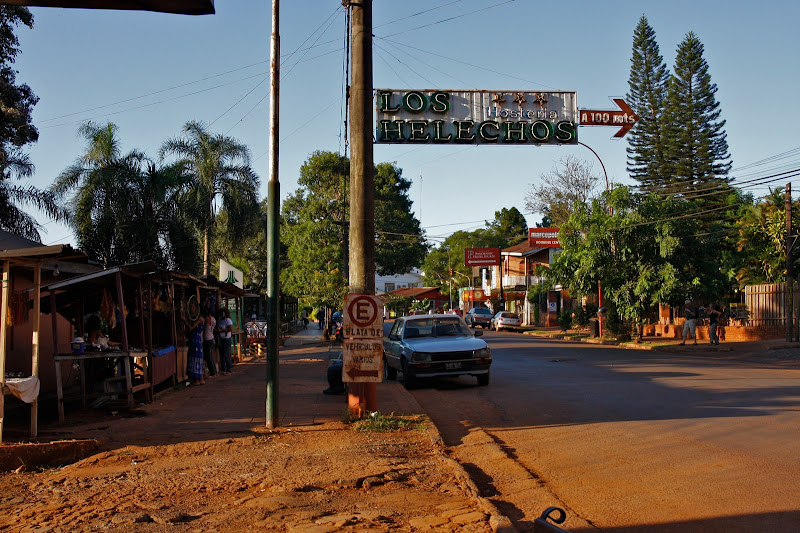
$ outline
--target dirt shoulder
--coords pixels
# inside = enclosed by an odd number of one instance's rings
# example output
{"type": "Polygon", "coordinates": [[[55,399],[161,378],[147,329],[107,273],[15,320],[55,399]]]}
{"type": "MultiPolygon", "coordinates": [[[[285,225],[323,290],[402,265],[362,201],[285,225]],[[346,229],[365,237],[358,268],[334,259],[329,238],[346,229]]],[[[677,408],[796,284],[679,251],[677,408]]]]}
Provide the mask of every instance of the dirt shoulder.
{"type": "MultiPolygon", "coordinates": [[[[322,396],[327,357],[311,348],[281,355],[280,407],[282,426],[272,431],[264,427],[264,362],[236,365],[234,375],[215,378],[204,386],[170,391],[140,409],[139,416],[104,415],[101,419],[62,428],[66,437],[101,437],[106,440],[99,452],[69,466],[0,475],[0,531],[239,531],[255,527],[267,531],[492,531],[489,515],[459,470],[431,437],[431,424],[417,413],[396,413],[412,422],[407,429],[387,432],[359,432],[343,421],[345,398],[322,396]]],[[[405,396],[393,402],[383,393],[384,406],[404,409],[405,396]]]]}

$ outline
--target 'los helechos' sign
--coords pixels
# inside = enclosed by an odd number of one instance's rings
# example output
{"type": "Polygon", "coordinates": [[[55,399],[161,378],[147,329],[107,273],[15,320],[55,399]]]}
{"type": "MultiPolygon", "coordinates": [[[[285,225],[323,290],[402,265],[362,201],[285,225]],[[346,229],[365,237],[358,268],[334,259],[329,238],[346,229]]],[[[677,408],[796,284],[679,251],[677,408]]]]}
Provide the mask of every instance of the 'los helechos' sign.
{"type": "Polygon", "coordinates": [[[577,144],[578,113],[576,92],[563,91],[545,92],[511,91],[394,90],[378,88],[375,92],[376,106],[376,143],[408,143],[521,144],[577,144]]]}

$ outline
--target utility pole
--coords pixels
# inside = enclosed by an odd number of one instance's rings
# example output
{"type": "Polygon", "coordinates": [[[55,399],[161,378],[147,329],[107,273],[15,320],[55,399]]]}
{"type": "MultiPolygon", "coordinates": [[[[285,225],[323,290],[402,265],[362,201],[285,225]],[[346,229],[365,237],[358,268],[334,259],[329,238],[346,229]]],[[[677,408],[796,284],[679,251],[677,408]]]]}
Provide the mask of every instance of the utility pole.
{"type": "Polygon", "coordinates": [[[787,292],[785,308],[786,322],[786,341],[791,342],[793,338],[794,329],[793,325],[794,295],[794,284],[792,254],[792,242],[791,183],[787,183],[785,193],[785,206],[786,228],[785,246],[786,262],[786,288],[787,292]]]}
{"type": "MultiPolygon", "coordinates": [[[[352,61],[350,94],[350,143],[351,151],[350,174],[350,213],[349,288],[351,293],[375,294],[375,238],[374,205],[373,127],[372,84],[372,0],[346,1],[351,11],[351,47],[352,61]]],[[[377,411],[377,383],[350,383],[348,402],[349,413],[354,416],[362,417],[369,411],[377,411]]]]}
{"type": "Polygon", "coordinates": [[[279,228],[280,190],[279,179],[279,80],[280,54],[279,31],[279,0],[272,0],[272,23],[270,77],[271,82],[269,130],[269,178],[267,192],[267,215],[266,228],[268,263],[267,282],[267,318],[266,349],[267,365],[266,376],[267,380],[266,391],[266,426],[271,429],[277,427],[279,422],[278,397],[279,340],[280,324],[279,302],[280,294],[279,280],[280,268],[279,257],[280,251],[279,228]]]}

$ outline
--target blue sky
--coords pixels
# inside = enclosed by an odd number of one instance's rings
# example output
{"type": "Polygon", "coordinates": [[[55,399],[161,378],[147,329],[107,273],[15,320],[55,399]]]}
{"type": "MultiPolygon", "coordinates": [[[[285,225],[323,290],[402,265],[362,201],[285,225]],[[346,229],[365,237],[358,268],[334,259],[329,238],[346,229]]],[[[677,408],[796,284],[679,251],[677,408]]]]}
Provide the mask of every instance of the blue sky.
{"type": "MultiPolygon", "coordinates": [[[[646,14],[670,69],[679,43],[690,30],[702,41],[725,124],[736,178],[744,180],[800,166],[800,136],[795,131],[800,118],[799,3],[774,0],[711,2],[589,1],[535,2],[531,0],[374,0],[374,87],[402,89],[575,90],[580,108],[614,109],[610,98],[626,95],[633,31],[641,14],[646,14]],[[784,157],[753,165],[783,153],[784,157]]],[[[33,116],[41,138],[28,150],[37,169],[32,184],[44,188],[82,153],[85,145],[76,132],[82,120],[117,124],[125,153],[136,148],[155,158],[163,141],[178,135],[188,120],[204,121],[214,132],[230,135],[251,148],[254,168],[265,186],[268,176],[267,139],[270,0],[216,0],[217,15],[196,17],[140,12],[33,8],[35,29],[19,28],[22,52],[17,61],[18,81],[29,84],[40,99],[33,116]]],[[[453,231],[480,228],[498,209],[516,207],[525,212],[524,193],[562,158],[570,154],[593,164],[595,173],[602,175],[596,158],[584,147],[430,146],[376,145],[375,162],[394,161],[413,183],[410,194],[416,215],[434,242],[453,231]]],[[[283,198],[294,192],[299,168],[313,150],[343,151],[342,107],[344,11],[339,0],[282,1],[281,9],[281,51],[282,55],[280,177],[283,198]]],[[[627,140],[612,140],[613,128],[581,127],[578,138],[598,152],[613,183],[630,183],[625,171],[627,140]]],[[[70,229],[42,218],[45,244],[75,242],[70,229]]],[[[538,213],[525,213],[530,226],[541,219],[538,213]]],[[[757,195],[768,192],[764,187],[747,189],[757,195]]]]}

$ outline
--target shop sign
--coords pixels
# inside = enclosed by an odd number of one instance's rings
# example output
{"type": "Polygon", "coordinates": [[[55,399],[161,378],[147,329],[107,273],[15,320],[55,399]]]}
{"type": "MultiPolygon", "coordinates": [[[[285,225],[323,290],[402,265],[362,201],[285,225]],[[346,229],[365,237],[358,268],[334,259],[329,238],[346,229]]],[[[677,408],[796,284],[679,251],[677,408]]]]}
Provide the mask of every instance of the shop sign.
{"type": "Polygon", "coordinates": [[[378,89],[374,91],[377,106],[375,144],[487,144],[510,145],[552,145],[577,144],[579,119],[577,104],[577,93],[573,91],[536,92],[532,91],[444,90],[412,90],[378,89]]]}
{"type": "Polygon", "coordinates": [[[234,285],[243,290],[243,272],[220,258],[219,275],[218,280],[234,285]]]}
{"type": "Polygon", "coordinates": [[[462,293],[461,301],[485,301],[489,299],[487,294],[483,290],[479,289],[464,289],[462,293]]]}
{"type": "Polygon", "coordinates": [[[529,246],[533,248],[562,248],[558,239],[559,228],[529,228],[528,236],[529,240],[529,246]]]}
{"type": "Polygon", "coordinates": [[[478,266],[494,266],[500,264],[501,258],[500,248],[466,248],[464,252],[465,254],[465,266],[471,267],[478,266]]]}

